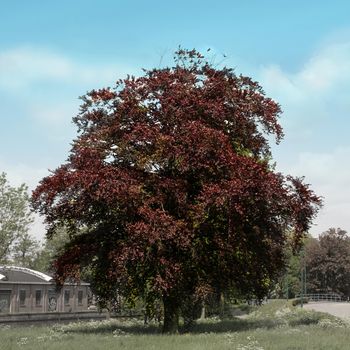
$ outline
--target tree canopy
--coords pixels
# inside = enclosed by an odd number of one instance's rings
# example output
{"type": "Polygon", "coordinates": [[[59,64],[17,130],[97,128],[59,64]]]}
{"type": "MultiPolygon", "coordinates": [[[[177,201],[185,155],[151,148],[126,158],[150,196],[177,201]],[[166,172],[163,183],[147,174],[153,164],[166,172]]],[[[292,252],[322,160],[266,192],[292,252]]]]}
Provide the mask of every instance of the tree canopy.
{"type": "Polygon", "coordinates": [[[11,257],[12,254],[16,255],[24,246],[24,241],[28,244],[30,240],[34,245],[34,241],[28,233],[30,225],[33,221],[33,218],[29,209],[29,197],[27,191],[27,186],[24,184],[18,187],[11,186],[8,181],[5,173],[1,173],[0,176],[0,263],[7,263],[11,257]]]}
{"type": "Polygon", "coordinates": [[[50,273],[54,272],[53,269],[53,264],[55,260],[62,252],[66,244],[69,240],[69,235],[64,227],[60,227],[60,228],[56,230],[54,235],[51,237],[46,237],[41,247],[36,249],[35,254],[35,258],[33,259],[31,264],[26,266],[42,272],[50,273]]]}
{"type": "Polygon", "coordinates": [[[350,297],[350,239],[346,231],[339,229],[332,228],[322,233],[318,238],[310,239],[305,246],[305,252],[303,264],[306,266],[307,274],[307,289],[308,293],[326,293],[333,292],[341,294],[343,296],[350,297]]]}
{"type": "Polygon", "coordinates": [[[287,231],[294,231],[293,242],[297,246],[311,222],[321,201],[301,179],[283,175],[275,171],[271,163],[269,138],[272,134],[278,143],[284,135],[278,120],[281,113],[279,104],[266,96],[261,86],[250,78],[236,74],[232,69],[213,67],[198,51],[180,49],[176,52],[174,66],[145,71],[142,77],[129,76],[117,82],[114,87],[91,91],[84,96],[79,114],[73,119],[78,128],[78,135],[73,144],[68,160],[42,181],[33,194],[33,207],[45,216],[49,235],[54,234],[57,227],[67,226],[71,239],[64,252],[56,262],[57,280],[61,283],[68,277],[78,278],[82,266],[90,265],[95,293],[103,300],[111,299],[117,293],[130,299],[139,297],[149,304],[158,299],[163,300],[165,313],[164,331],[176,331],[183,297],[189,295],[203,298],[215,289],[224,290],[234,289],[261,297],[266,293],[272,280],[283,265],[283,248],[287,231]]]}

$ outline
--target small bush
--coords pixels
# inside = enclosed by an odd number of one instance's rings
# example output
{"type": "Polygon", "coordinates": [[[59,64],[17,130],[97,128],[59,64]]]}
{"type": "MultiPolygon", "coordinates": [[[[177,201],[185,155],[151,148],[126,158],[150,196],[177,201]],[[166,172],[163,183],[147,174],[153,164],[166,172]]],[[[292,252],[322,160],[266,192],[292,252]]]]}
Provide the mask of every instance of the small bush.
{"type": "Polygon", "coordinates": [[[288,318],[288,324],[293,327],[301,325],[306,325],[317,324],[326,317],[325,314],[319,312],[313,311],[308,311],[298,309],[300,310],[297,312],[292,313],[288,318]]]}
{"type": "Polygon", "coordinates": [[[292,300],[292,305],[295,306],[300,305],[301,303],[305,304],[309,302],[309,298],[304,297],[302,298],[296,298],[292,300]]]}

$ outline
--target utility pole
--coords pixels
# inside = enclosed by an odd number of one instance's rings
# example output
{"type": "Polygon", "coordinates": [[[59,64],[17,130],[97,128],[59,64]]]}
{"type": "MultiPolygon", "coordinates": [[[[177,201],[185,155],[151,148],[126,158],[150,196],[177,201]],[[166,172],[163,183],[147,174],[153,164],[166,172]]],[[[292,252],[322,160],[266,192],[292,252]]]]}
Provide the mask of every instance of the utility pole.
{"type": "Polygon", "coordinates": [[[307,273],[305,259],[304,261],[304,294],[306,297],[307,293],[307,273]]]}
{"type": "Polygon", "coordinates": [[[286,294],[286,298],[288,302],[289,298],[289,266],[287,266],[286,275],[285,273],[285,278],[286,294]]]}
{"type": "Polygon", "coordinates": [[[304,292],[303,283],[304,279],[303,274],[304,270],[303,272],[303,268],[301,268],[301,277],[300,275],[301,279],[301,300],[300,304],[302,309],[303,307],[303,290],[304,292]]]}
{"type": "Polygon", "coordinates": [[[307,293],[306,280],[307,282],[306,273],[306,269],[305,254],[304,250],[302,250],[301,255],[301,261],[302,265],[301,270],[301,302],[300,304],[302,309],[303,307],[304,301],[304,297],[307,293]]]}

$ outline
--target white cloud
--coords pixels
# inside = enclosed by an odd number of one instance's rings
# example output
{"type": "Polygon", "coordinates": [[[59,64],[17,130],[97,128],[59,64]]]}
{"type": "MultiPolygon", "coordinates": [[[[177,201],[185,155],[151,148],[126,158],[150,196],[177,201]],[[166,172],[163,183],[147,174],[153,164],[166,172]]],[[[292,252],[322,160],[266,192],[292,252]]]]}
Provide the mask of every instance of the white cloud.
{"type": "Polygon", "coordinates": [[[347,136],[347,131],[350,127],[350,100],[348,94],[350,90],[350,41],[341,42],[333,41],[316,51],[298,72],[287,72],[277,65],[262,67],[258,75],[267,95],[277,100],[281,105],[284,111],[281,121],[286,133],[286,140],[278,146],[277,156],[278,168],[286,173],[305,177],[317,194],[324,197],[324,207],[315,221],[316,227],[310,231],[317,235],[331,227],[341,227],[350,232],[350,188],[349,184],[350,176],[350,140],[347,136]]]}
{"type": "MultiPolygon", "coordinates": [[[[21,108],[25,111],[16,114],[23,114],[28,118],[41,123],[45,126],[49,125],[66,127],[70,122],[72,117],[77,114],[79,104],[78,97],[82,95],[89,90],[113,85],[117,79],[136,72],[134,68],[125,64],[118,63],[106,64],[101,63],[91,64],[39,47],[21,46],[0,52],[0,97],[5,101],[11,101],[11,115],[21,108]]],[[[0,115],[8,114],[5,106],[0,106],[0,115]]]]}
{"type": "Polygon", "coordinates": [[[342,83],[349,84],[350,70],[350,64],[349,60],[350,54],[350,42],[344,42],[340,43],[335,43],[322,48],[316,55],[314,55],[299,74],[298,77],[300,84],[305,84],[306,88],[312,90],[316,93],[326,93],[333,89],[337,84],[342,83]]]}
{"type": "MultiPolygon", "coordinates": [[[[286,115],[289,120],[294,120],[294,124],[301,122],[305,124],[312,118],[326,118],[333,117],[331,111],[337,111],[341,108],[349,107],[350,104],[347,91],[350,89],[350,41],[348,42],[337,42],[329,44],[313,54],[300,71],[293,73],[283,71],[281,67],[274,65],[261,68],[259,75],[263,86],[267,92],[267,94],[272,96],[281,103],[286,115]]],[[[300,129],[299,124],[296,128],[300,129]]]]}
{"type": "Polygon", "coordinates": [[[83,64],[63,55],[42,48],[28,47],[23,46],[0,52],[0,87],[8,89],[22,89],[34,84],[52,82],[60,82],[81,85],[92,84],[95,88],[106,83],[111,84],[118,78],[124,77],[126,73],[131,73],[135,71],[133,68],[127,65],[117,64],[104,65],[100,64],[95,65],[83,64]]]}
{"type": "Polygon", "coordinates": [[[350,166],[347,161],[350,157],[350,147],[344,148],[337,148],[327,153],[315,153],[307,152],[299,154],[297,161],[293,164],[285,164],[280,167],[280,171],[291,173],[296,176],[306,176],[306,182],[312,182],[312,187],[316,193],[324,198],[324,206],[315,222],[316,226],[312,231],[317,234],[321,233],[331,227],[340,227],[346,230],[350,233],[350,221],[349,217],[350,209],[350,188],[349,184],[350,174],[350,166]]]}
{"type": "Polygon", "coordinates": [[[45,226],[43,222],[43,218],[37,214],[35,212],[34,217],[34,221],[30,228],[30,234],[37,240],[41,242],[43,242],[46,234],[46,231],[45,226]]]}
{"type": "MultiPolygon", "coordinates": [[[[319,185],[325,187],[329,185],[331,181],[343,188],[348,187],[350,176],[350,169],[344,160],[350,159],[350,148],[349,146],[345,148],[337,148],[326,153],[313,153],[309,152],[301,153],[298,158],[298,162],[291,168],[296,174],[301,175],[305,171],[312,176],[319,185]]],[[[350,199],[350,196],[346,196],[350,199]]]]}
{"type": "Polygon", "coordinates": [[[69,125],[72,118],[74,116],[78,113],[78,103],[72,103],[63,103],[59,104],[55,103],[49,104],[47,102],[39,103],[40,102],[34,103],[28,106],[27,111],[28,115],[32,118],[44,124],[55,125],[59,125],[62,121],[66,121],[65,125],[69,125]]]}
{"type": "Polygon", "coordinates": [[[11,50],[0,53],[0,82],[2,86],[13,88],[21,88],[31,83],[44,79],[64,80],[69,78],[72,75],[73,67],[72,63],[67,59],[46,51],[27,48],[23,47],[19,47],[11,50]]]}
{"type": "Polygon", "coordinates": [[[49,174],[48,169],[42,168],[35,168],[28,165],[24,163],[17,163],[17,162],[10,164],[1,159],[0,160],[0,166],[1,172],[5,172],[7,174],[7,178],[12,186],[20,186],[23,182],[28,186],[29,190],[33,190],[41,179],[49,174]]]}
{"type": "MultiPolygon", "coordinates": [[[[349,84],[350,70],[350,64],[349,60],[350,54],[350,42],[335,42],[323,47],[312,55],[299,72],[293,73],[289,73],[283,72],[281,68],[277,65],[263,66],[261,71],[263,82],[273,89],[275,84],[277,88],[282,86],[285,90],[287,86],[287,92],[295,92],[290,96],[292,99],[296,96],[301,96],[300,91],[308,91],[314,94],[324,94],[332,90],[337,84],[342,83],[349,84]]],[[[283,94],[285,91],[279,91],[283,94]]]]}

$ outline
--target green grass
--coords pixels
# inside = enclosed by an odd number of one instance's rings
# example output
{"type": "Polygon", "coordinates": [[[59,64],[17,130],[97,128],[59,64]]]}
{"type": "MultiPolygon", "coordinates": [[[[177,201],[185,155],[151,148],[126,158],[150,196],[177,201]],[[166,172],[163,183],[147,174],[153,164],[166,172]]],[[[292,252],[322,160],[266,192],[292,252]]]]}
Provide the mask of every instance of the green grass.
{"type": "Polygon", "coordinates": [[[249,350],[323,350],[349,349],[350,337],[350,327],[348,323],[326,314],[303,310],[299,307],[294,307],[289,303],[281,301],[276,301],[258,308],[244,319],[233,318],[225,320],[209,319],[204,322],[196,324],[190,333],[178,335],[162,335],[157,325],[144,326],[141,321],[135,320],[119,321],[115,320],[92,322],[78,322],[66,325],[56,325],[49,327],[34,326],[30,327],[12,327],[0,326],[0,350],[6,350],[18,349],[39,350],[72,349],[76,350],[103,349],[139,349],[145,350],[158,349],[171,350],[179,349],[204,350],[208,349],[222,350],[226,349],[249,350]]]}

